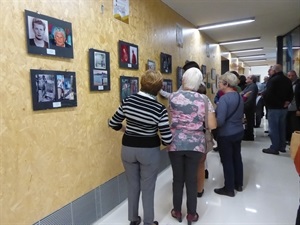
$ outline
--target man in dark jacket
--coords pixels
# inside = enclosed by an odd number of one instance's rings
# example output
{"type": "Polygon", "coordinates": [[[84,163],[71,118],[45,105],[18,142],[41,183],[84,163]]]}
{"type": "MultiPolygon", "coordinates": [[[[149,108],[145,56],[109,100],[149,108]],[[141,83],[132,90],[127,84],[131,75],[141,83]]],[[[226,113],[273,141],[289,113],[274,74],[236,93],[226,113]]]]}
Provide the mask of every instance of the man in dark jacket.
{"type": "Polygon", "coordinates": [[[266,90],[263,95],[268,112],[269,134],[271,140],[271,144],[269,148],[263,149],[263,153],[278,155],[280,150],[280,152],[285,152],[286,142],[286,128],[286,118],[288,105],[289,105],[293,98],[292,82],[283,74],[281,65],[277,64],[272,67],[275,72],[275,74],[271,76],[267,84],[266,90]]]}
{"type": "Polygon", "coordinates": [[[244,112],[246,119],[246,125],[245,127],[243,140],[248,141],[253,141],[254,139],[254,123],[255,119],[256,103],[256,99],[258,92],[258,88],[256,84],[257,79],[255,75],[250,75],[246,77],[246,85],[245,89],[240,93],[242,94],[251,91],[250,95],[248,97],[244,102],[244,112]]]}

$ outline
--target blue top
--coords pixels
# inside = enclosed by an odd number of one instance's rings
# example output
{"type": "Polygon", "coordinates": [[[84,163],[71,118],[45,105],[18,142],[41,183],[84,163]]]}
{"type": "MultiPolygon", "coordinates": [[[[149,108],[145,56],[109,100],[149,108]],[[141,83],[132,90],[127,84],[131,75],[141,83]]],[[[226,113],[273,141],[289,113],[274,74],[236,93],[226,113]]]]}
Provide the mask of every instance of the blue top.
{"type": "Polygon", "coordinates": [[[218,128],[218,136],[229,136],[237,134],[244,131],[243,125],[243,121],[244,107],[243,100],[239,93],[235,92],[229,92],[221,96],[221,97],[217,106],[216,111],[217,120],[218,128]],[[233,115],[234,110],[236,110],[236,111],[233,115]],[[239,101],[239,105],[238,107],[238,103],[239,101]],[[230,118],[227,117],[230,116],[230,118]]]}

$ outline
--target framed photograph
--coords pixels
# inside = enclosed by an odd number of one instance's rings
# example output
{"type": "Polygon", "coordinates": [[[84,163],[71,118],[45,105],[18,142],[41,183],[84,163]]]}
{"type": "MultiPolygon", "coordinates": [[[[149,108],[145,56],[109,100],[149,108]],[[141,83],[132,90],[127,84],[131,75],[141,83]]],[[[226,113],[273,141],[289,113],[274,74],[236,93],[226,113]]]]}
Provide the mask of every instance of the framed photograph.
{"type": "Polygon", "coordinates": [[[107,52],[94,49],[89,49],[89,53],[90,73],[90,90],[93,91],[105,91],[110,90],[110,54],[107,52]]]}
{"type": "Polygon", "coordinates": [[[73,47],[72,24],[68,22],[56,19],[48,16],[25,10],[25,14],[27,41],[27,45],[28,53],[33,54],[53,56],[68,58],[73,58],[73,47]]]}
{"type": "Polygon", "coordinates": [[[212,68],[211,71],[211,79],[214,80],[216,79],[216,70],[212,68]]]}
{"type": "Polygon", "coordinates": [[[164,53],[161,53],[160,56],[160,63],[161,73],[165,73],[168,74],[172,73],[172,56],[168,54],[164,53]]]}
{"type": "Polygon", "coordinates": [[[216,85],[214,82],[212,85],[211,92],[212,90],[212,94],[213,94],[217,93],[217,89],[218,90],[216,85]]]}
{"type": "Polygon", "coordinates": [[[121,41],[120,40],[118,44],[119,50],[119,67],[122,68],[138,70],[139,68],[139,63],[138,46],[133,44],[121,41]]]}
{"type": "Polygon", "coordinates": [[[121,102],[127,97],[138,92],[139,90],[139,79],[138,77],[122,76],[120,78],[120,96],[121,102]]]}
{"type": "Polygon", "coordinates": [[[156,65],[154,61],[148,59],[147,63],[147,67],[148,71],[149,69],[154,70],[156,70],[156,65]]]}
{"type": "Polygon", "coordinates": [[[205,65],[201,65],[201,71],[203,75],[203,79],[206,79],[206,66],[205,65]]]}
{"type": "Polygon", "coordinates": [[[183,48],[183,31],[182,27],[178,24],[176,24],[176,42],[177,46],[183,48]]]}
{"type": "Polygon", "coordinates": [[[162,89],[167,92],[170,93],[174,92],[173,91],[172,84],[172,80],[170,79],[163,79],[163,85],[162,89]]]}
{"type": "Polygon", "coordinates": [[[179,89],[182,84],[182,78],[184,71],[182,67],[177,67],[177,75],[176,73],[177,77],[177,91],[179,89]]]}
{"type": "Polygon", "coordinates": [[[33,110],[41,110],[57,108],[68,107],[73,107],[77,106],[76,80],[75,72],[40,70],[30,69],[31,78],[32,94],[33,110]]]}

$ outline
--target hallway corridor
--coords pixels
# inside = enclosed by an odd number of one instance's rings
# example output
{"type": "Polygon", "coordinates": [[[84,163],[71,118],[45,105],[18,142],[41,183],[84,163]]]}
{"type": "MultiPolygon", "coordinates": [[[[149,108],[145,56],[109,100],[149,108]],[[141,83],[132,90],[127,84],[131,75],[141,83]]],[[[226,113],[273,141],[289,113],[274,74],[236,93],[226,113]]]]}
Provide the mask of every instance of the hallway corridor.
{"type": "MultiPolygon", "coordinates": [[[[242,154],[244,166],[244,192],[237,192],[234,198],[218,195],[214,193],[213,188],[223,187],[223,173],[218,152],[210,152],[207,158],[209,177],[205,182],[204,195],[198,199],[197,211],[199,215],[199,221],[192,224],[208,225],[294,225],[297,211],[299,204],[299,179],[289,154],[289,145],[286,153],[282,153],[278,156],[274,155],[270,155],[262,153],[263,148],[269,147],[270,141],[263,128],[257,128],[255,141],[242,142],[242,154]]],[[[172,172],[171,167],[169,167],[160,173],[156,184],[155,201],[155,219],[162,225],[187,224],[185,217],[181,224],[170,216],[170,212],[172,208],[172,172]]],[[[127,201],[125,201],[94,224],[95,225],[128,225],[127,212],[127,201]]],[[[183,215],[186,215],[185,198],[183,199],[183,215]]],[[[140,215],[143,219],[143,211],[140,203],[140,215]]]]}

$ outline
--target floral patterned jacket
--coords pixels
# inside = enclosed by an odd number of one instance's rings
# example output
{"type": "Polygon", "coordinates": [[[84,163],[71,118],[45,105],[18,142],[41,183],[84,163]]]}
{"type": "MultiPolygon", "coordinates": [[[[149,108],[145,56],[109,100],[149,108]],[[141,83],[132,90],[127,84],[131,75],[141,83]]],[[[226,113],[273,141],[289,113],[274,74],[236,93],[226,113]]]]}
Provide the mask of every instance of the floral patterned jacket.
{"type": "Polygon", "coordinates": [[[171,94],[169,100],[169,107],[171,119],[171,128],[173,139],[169,151],[192,151],[205,152],[205,139],[203,129],[204,131],[205,111],[205,98],[208,102],[208,112],[214,112],[214,108],[211,102],[207,96],[193,91],[180,90],[171,94]]]}

